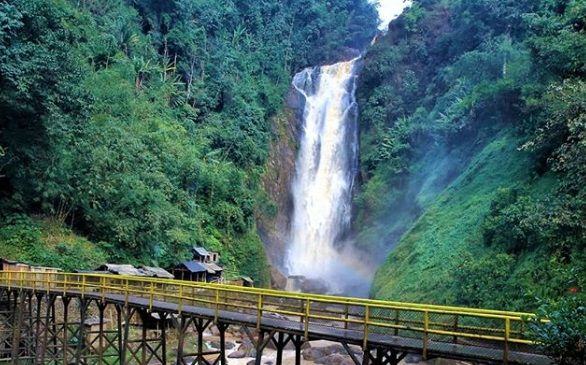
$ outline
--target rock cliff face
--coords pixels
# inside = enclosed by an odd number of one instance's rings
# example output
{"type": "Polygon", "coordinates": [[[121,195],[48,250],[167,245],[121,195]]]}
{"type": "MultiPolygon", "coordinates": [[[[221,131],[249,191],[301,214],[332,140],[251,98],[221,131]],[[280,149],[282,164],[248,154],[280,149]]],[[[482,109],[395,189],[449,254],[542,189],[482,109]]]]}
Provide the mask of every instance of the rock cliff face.
{"type": "Polygon", "coordinates": [[[299,128],[304,106],[304,99],[292,86],[282,110],[273,120],[273,131],[274,137],[271,144],[269,156],[262,179],[264,190],[271,202],[271,209],[265,209],[257,215],[258,232],[265,245],[271,268],[271,285],[276,288],[284,288],[287,279],[283,277],[283,261],[286,248],[286,242],[290,224],[290,215],[292,208],[292,200],[290,194],[290,186],[295,173],[295,167],[298,143],[299,128]]]}

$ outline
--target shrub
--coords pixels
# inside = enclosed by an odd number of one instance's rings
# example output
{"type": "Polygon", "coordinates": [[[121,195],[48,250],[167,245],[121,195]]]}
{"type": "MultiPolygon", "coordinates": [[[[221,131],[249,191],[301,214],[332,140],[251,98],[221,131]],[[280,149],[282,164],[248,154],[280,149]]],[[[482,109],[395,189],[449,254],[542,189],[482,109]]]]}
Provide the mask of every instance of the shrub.
{"type": "Polygon", "coordinates": [[[586,307],[583,294],[563,299],[557,303],[548,304],[541,307],[536,318],[530,320],[529,325],[530,336],[539,343],[539,346],[544,353],[550,357],[557,363],[563,365],[578,365],[586,363],[586,307]]]}

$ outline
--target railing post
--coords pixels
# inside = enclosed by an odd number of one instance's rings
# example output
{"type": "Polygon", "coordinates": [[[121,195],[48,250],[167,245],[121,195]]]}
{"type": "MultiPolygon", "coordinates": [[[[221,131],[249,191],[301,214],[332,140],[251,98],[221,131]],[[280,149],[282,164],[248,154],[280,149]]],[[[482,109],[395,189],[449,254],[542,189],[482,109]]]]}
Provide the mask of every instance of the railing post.
{"type": "Polygon", "coordinates": [[[179,299],[178,314],[181,315],[183,306],[183,286],[181,283],[179,286],[179,299]]]}
{"type": "MultiPolygon", "coordinates": [[[[460,315],[456,314],[454,316],[454,326],[453,330],[456,334],[458,332],[459,320],[459,316],[460,315]]],[[[458,337],[459,336],[455,335],[453,337],[453,341],[456,345],[458,342],[458,337]]]]}
{"type": "Polygon", "coordinates": [[[12,284],[12,272],[8,272],[8,290],[11,290],[12,284]]]}
{"type": "Polygon", "coordinates": [[[349,310],[349,307],[348,303],[345,303],[345,307],[344,320],[345,318],[344,325],[344,329],[348,329],[349,310]]]}
{"type": "Polygon", "coordinates": [[[505,345],[503,353],[504,357],[503,362],[504,360],[504,364],[508,364],[509,341],[510,337],[510,318],[506,318],[505,321],[505,345]]]}
{"type": "Polygon", "coordinates": [[[100,278],[100,284],[101,298],[103,304],[105,301],[105,278],[106,277],[102,276],[100,278]]]}
{"type": "Polygon", "coordinates": [[[67,284],[67,277],[68,277],[66,273],[64,273],[63,288],[63,296],[67,295],[66,294],[67,284]]]}
{"type": "Polygon", "coordinates": [[[128,304],[129,297],[130,293],[129,286],[129,280],[127,279],[125,279],[124,290],[125,306],[129,305],[128,304]]]}
{"type": "Polygon", "coordinates": [[[262,314],[263,298],[263,294],[259,294],[257,305],[257,330],[261,330],[260,329],[262,314]]]}
{"type": "Polygon", "coordinates": [[[364,324],[364,332],[363,347],[363,351],[365,352],[367,351],[368,341],[369,331],[369,327],[370,307],[367,305],[365,305],[364,324]]]}
{"type": "Polygon", "coordinates": [[[85,297],[86,278],[84,274],[83,276],[81,276],[82,281],[81,290],[81,298],[84,299],[85,297]]]}
{"type": "Polygon", "coordinates": [[[149,304],[149,309],[152,310],[154,299],[154,281],[151,281],[150,286],[149,304]]]}
{"type": "Polygon", "coordinates": [[[214,323],[216,324],[218,323],[219,307],[219,290],[220,289],[216,288],[215,293],[215,306],[214,323]]]}
{"type": "Polygon", "coordinates": [[[428,343],[428,339],[429,333],[428,334],[429,328],[429,313],[426,309],[424,312],[424,328],[423,349],[423,359],[426,360],[427,358],[428,343]]]}
{"type": "Polygon", "coordinates": [[[304,335],[305,341],[309,341],[309,331],[310,311],[310,300],[311,299],[307,298],[305,308],[304,328],[304,335]]]}

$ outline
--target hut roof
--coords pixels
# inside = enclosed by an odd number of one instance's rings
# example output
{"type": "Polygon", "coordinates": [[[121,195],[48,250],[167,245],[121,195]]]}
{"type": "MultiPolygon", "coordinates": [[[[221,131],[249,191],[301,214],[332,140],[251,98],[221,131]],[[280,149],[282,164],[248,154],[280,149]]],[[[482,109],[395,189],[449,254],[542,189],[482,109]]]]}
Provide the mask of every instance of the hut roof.
{"type": "Polygon", "coordinates": [[[104,264],[97,268],[96,271],[104,272],[104,271],[120,275],[143,276],[147,276],[139,270],[133,266],[128,264],[104,264]]]}
{"type": "Polygon", "coordinates": [[[145,266],[140,266],[137,268],[147,276],[151,277],[164,278],[173,279],[174,277],[172,274],[162,268],[145,266]]]}
{"type": "Polygon", "coordinates": [[[193,260],[189,261],[187,261],[182,263],[181,265],[185,267],[188,270],[193,273],[207,272],[207,268],[201,263],[193,260]]]}
{"type": "Polygon", "coordinates": [[[16,261],[3,258],[0,258],[0,263],[15,264],[21,264],[21,262],[16,261]]]}
{"type": "Polygon", "coordinates": [[[194,245],[193,250],[194,253],[204,257],[209,255],[209,253],[205,248],[197,246],[195,246],[194,245]]]}
{"type": "Polygon", "coordinates": [[[210,263],[203,263],[203,264],[206,268],[209,274],[215,274],[223,271],[223,268],[216,264],[212,262],[208,262],[210,263]]]}

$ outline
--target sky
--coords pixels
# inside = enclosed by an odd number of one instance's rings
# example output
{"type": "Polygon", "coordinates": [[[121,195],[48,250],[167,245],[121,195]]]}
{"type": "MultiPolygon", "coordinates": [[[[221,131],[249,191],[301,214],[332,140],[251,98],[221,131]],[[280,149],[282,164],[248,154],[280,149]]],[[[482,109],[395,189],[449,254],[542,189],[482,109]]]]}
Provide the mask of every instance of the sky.
{"type": "Polygon", "coordinates": [[[379,29],[387,29],[388,23],[395,18],[402,12],[404,8],[410,4],[410,1],[398,0],[370,0],[374,3],[378,3],[379,18],[380,18],[382,22],[379,29]]]}

